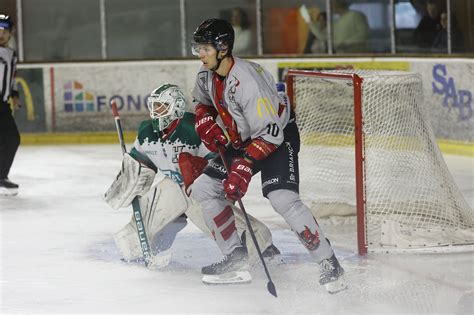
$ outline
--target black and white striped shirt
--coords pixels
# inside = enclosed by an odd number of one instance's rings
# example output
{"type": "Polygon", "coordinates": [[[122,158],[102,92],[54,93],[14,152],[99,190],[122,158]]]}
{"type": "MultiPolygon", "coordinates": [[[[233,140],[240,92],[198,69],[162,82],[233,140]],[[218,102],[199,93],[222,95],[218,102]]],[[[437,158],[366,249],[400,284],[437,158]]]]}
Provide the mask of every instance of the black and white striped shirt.
{"type": "Polygon", "coordinates": [[[8,47],[0,47],[0,103],[6,103],[10,96],[17,96],[18,93],[14,79],[16,68],[17,58],[16,54],[14,50],[8,47]]]}

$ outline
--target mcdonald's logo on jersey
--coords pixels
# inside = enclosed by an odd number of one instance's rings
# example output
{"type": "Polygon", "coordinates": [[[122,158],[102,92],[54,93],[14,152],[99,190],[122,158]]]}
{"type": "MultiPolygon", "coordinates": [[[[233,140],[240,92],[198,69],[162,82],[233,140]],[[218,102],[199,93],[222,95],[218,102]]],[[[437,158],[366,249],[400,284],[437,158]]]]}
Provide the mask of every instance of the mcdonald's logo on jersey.
{"type": "Polygon", "coordinates": [[[265,98],[259,98],[257,102],[257,107],[258,115],[260,118],[264,118],[263,117],[262,105],[267,114],[268,114],[272,116],[276,116],[276,113],[271,103],[267,97],[263,97],[265,98]]]}

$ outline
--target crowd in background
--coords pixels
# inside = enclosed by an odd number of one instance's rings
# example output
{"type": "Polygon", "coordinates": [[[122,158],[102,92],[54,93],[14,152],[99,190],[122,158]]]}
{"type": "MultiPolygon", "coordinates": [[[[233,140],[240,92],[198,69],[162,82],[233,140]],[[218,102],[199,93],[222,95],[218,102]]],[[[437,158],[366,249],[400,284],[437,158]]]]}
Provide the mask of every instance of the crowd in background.
{"type": "MultiPolygon", "coordinates": [[[[389,0],[331,0],[329,9],[325,0],[261,0],[261,11],[257,10],[256,2],[202,0],[199,5],[191,1],[185,1],[185,15],[181,14],[180,4],[161,0],[139,0],[142,5],[132,4],[126,0],[106,0],[104,8],[99,6],[98,1],[88,0],[79,4],[72,1],[70,6],[58,6],[59,0],[45,0],[44,6],[38,7],[32,1],[22,0],[22,37],[15,29],[10,45],[18,49],[21,61],[49,61],[151,59],[190,58],[189,44],[194,25],[203,18],[218,17],[226,19],[232,23],[236,36],[234,51],[236,56],[326,54],[350,54],[455,53],[468,54],[474,52],[474,5],[469,0],[395,0],[393,9],[389,0]]],[[[15,11],[15,0],[6,0],[13,5],[11,11],[15,11]]],[[[11,16],[16,17],[15,12],[10,12],[11,16]]]]}

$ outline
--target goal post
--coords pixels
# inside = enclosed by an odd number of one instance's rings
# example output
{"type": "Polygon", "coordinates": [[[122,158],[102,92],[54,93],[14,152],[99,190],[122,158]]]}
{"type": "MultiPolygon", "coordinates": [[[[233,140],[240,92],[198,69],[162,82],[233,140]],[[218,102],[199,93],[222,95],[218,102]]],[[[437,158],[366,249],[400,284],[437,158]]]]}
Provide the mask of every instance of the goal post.
{"type": "Polygon", "coordinates": [[[301,195],[310,202],[313,213],[321,216],[344,215],[357,215],[357,243],[359,255],[380,249],[387,251],[409,248],[421,248],[437,246],[474,244],[473,210],[468,205],[451,176],[438,147],[428,119],[427,109],[423,101],[421,77],[415,73],[391,71],[334,71],[322,72],[298,70],[289,70],[287,74],[287,91],[296,115],[301,138],[300,163],[300,174],[302,181],[310,183],[310,192],[301,195]]]}

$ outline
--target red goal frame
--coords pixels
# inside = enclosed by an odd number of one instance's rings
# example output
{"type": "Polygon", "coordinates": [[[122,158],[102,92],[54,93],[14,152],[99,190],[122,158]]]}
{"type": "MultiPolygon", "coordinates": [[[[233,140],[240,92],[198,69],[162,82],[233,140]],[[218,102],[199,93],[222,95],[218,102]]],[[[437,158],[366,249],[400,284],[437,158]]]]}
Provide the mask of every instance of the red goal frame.
{"type": "Polygon", "coordinates": [[[324,73],[315,71],[303,70],[288,70],[286,79],[287,87],[287,92],[293,109],[297,106],[294,91],[294,77],[309,77],[326,78],[352,82],[354,94],[354,120],[355,130],[354,134],[355,140],[355,162],[356,198],[358,253],[362,255],[366,254],[368,248],[366,232],[365,204],[366,206],[365,165],[364,136],[362,110],[362,85],[363,79],[356,74],[330,73],[324,73]]]}

